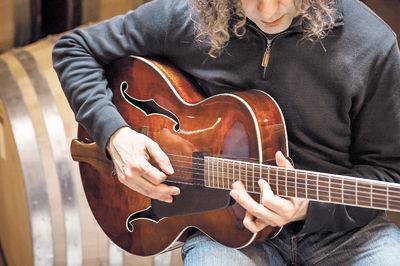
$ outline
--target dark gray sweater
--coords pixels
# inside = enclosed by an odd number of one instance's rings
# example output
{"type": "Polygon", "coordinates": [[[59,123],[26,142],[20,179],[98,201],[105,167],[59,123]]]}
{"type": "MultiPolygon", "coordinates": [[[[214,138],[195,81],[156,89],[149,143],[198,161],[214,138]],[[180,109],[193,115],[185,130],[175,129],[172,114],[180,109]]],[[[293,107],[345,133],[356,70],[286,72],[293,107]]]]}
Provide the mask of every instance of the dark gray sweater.
{"type": "MultiPolygon", "coordinates": [[[[124,16],[120,16],[85,29],[78,29],[60,39],[54,49],[54,65],[77,120],[85,127],[99,144],[104,148],[111,134],[126,124],[111,102],[112,95],[103,76],[103,66],[114,60],[128,55],[153,56],[164,57],[194,77],[201,86],[205,96],[235,90],[257,89],[267,91],[279,104],[286,120],[290,155],[298,168],[400,183],[400,57],[395,35],[384,22],[357,0],[338,0],[338,14],[335,29],[321,42],[313,43],[302,39],[302,26],[294,24],[290,29],[273,40],[269,66],[265,69],[260,65],[267,42],[262,32],[251,22],[247,22],[247,34],[241,39],[233,37],[219,58],[213,59],[207,55],[207,44],[194,42],[193,25],[185,0],[155,0],[124,16]]],[[[306,220],[302,228],[302,233],[330,231],[346,231],[365,225],[382,212],[374,210],[315,202],[311,202],[306,220]]]]}

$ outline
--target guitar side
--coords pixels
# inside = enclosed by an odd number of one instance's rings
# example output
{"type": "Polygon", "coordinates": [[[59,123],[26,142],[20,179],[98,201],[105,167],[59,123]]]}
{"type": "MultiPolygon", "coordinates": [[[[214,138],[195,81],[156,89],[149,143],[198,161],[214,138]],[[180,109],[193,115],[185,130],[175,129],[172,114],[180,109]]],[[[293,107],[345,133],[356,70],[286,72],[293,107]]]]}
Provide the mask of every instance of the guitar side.
{"type": "MultiPolygon", "coordinates": [[[[144,256],[157,254],[170,248],[177,239],[185,240],[186,229],[193,227],[201,230],[220,243],[231,247],[238,248],[246,246],[255,240],[275,236],[280,229],[269,227],[257,234],[253,234],[243,227],[244,210],[229,197],[229,189],[219,190],[207,188],[206,171],[197,172],[193,155],[199,154],[240,159],[260,163],[273,160],[276,151],[280,150],[287,154],[287,143],[284,121],[278,107],[271,97],[260,91],[245,91],[232,94],[222,94],[205,99],[198,92],[193,84],[168,64],[141,58],[127,58],[116,62],[108,67],[109,82],[114,94],[113,101],[121,114],[133,129],[150,137],[168,154],[175,169],[175,174],[168,177],[168,181],[181,188],[181,195],[177,196],[172,204],[161,204],[131,190],[111,176],[111,165],[104,166],[104,160],[98,160],[101,167],[94,162],[89,163],[81,162],[80,167],[82,181],[89,204],[96,219],[109,238],[123,249],[134,254],[144,256]],[[160,213],[165,214],[169,217],[161,217],[160,213]],[[139,109],[136,104],[145,106],[139,109]]],[[[80,126],[78,139],[91,139],[80,126]]]]}

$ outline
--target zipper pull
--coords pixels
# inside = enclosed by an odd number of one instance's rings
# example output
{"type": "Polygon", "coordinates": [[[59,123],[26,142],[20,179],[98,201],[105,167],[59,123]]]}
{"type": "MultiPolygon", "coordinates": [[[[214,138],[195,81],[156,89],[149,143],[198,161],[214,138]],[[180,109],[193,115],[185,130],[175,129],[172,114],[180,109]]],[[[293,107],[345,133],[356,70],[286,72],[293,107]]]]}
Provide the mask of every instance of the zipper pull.
{"type": "Polygon", "coordinates": [[[268,66],[270,57],[272,41],[273,40],[267,39],[267,46],[264,52],[263,58],[261,64],[261,65],[264,69],[263,70],[262,78],[265,79],[266,79],[266,70],[268,66]]]}
{"type": "Polygon", "coordinates": [[[269,62],[271,49],[272,40],[268,39],[267,42],[267,46],[264,53],[262,61],[261,66],[265,68],[267,67],[269,62]]]}

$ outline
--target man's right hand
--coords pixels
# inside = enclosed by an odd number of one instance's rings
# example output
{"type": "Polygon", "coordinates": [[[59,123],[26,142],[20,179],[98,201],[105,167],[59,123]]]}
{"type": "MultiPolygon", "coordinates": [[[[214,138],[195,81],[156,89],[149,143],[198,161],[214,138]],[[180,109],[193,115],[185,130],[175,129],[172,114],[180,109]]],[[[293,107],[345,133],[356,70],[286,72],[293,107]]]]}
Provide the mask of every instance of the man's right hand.
{"type": "Polygon", "coordinates": [[[158,144],[146,136],[135,131],[127,127],[123,127],[116,131],[111,137],[107,146],[107,149],[113,161],[114,165],[119,181],[133,190],[151,198],[166,202],[172,202],[172,195],[178,195],[180,192],[179,188],[161,183],[166,180],[167,176],[174,173],[172,166],[166,154],[161,149],[158,144]],[[156,162],[157,167],[153,166],[149,160],[156,162]]]}

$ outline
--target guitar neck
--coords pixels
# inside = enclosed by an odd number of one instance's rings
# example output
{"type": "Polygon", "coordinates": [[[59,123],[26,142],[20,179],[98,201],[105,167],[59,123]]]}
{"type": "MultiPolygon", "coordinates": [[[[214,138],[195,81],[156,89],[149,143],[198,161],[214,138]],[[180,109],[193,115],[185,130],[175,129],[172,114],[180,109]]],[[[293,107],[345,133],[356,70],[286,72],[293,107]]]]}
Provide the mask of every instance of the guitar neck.
{"type": "Polygon", "coordinates": [[[315,201],[362,207],[400,212],[400,184],[365,179],[339,175],[293,169],[289,169],[261,164],[211,157],[204,157],[204,184],[206,187],[222,189],[230,189],[233,182],[240,180],[250,194],[261,194],[258,184],[258,180],[263,179],[267,181],[275,194],[285,197],[294,197],[307,199],[315,201]]]}

